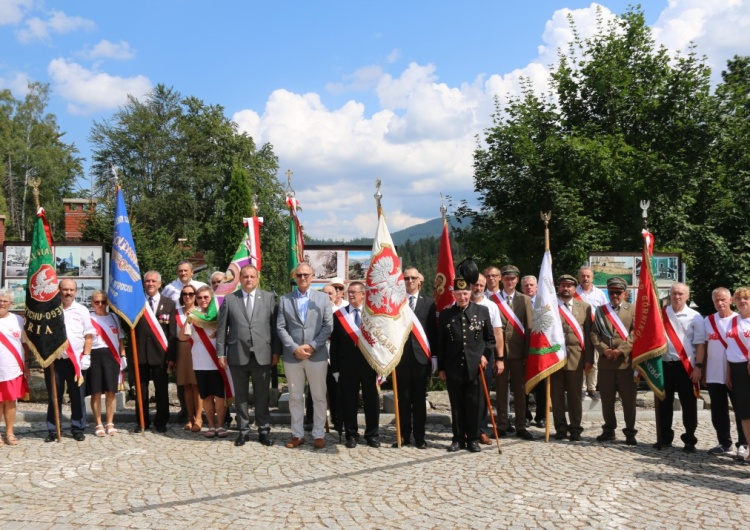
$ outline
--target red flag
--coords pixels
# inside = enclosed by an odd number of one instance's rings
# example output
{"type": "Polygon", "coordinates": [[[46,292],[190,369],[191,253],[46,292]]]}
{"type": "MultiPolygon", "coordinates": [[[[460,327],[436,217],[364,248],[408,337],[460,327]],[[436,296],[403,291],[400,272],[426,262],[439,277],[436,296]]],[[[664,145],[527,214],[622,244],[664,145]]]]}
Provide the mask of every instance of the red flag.
{"type": "Polygon", "coordinates": [[[644,377],[650,387],[660,399],[664,399],[664,382],[661,359],[661,355],[667,350],[665,331],[661,316],[659,301],[654,289],[654,282],[651,270],[651,257],[654,243],[653,234],[643,229],[644,242],[637,295],[634,328],[634,341],[631,355],[633,367],[644,377]]]}
{"type": "Polygon", "coordinates": [[[453,293],[453,285],[455,277],[455,272],[450,241],[449,230],[447,221],[443,218],[443,229],[441,237],[435,282],[434,295],[436,306],[438,312],[442,311],[452,306],[455,301],[453,293]]]}

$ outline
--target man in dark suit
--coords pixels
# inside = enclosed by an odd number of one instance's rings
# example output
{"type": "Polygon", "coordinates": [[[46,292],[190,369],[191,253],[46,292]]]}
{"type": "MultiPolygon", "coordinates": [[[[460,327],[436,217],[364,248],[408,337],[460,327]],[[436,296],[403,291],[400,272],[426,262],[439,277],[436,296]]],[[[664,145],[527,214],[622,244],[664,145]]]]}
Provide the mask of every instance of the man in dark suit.
{"type": "Polygon", "coordinates": [[[478,275],[475,265],[473,277],[465,271],[463,262],[454,282],[454,295],[456,304],[440,313],[439,317],[437,346],[439,376],[447,385],[451,409],[453,437],[448,452],[454,452],[464,448],[472,452],[480,452],[479,437],[479,422],[483,404],[481,378],[495,351],[495,338],[488,308],[470,302],[470,284],[476,282],[478,275]]]}
{"type": "Polygon", "coordinates": [[[276,320],[276,306],[274,294],[258,288],[258,271],[253,265],[246,265],[240,271],[241,289],[224,298],[219,314],[217,329],[217,354],[222,370],[228,363],[234,386],[239,434],[235,442],[235,446],[243,446],[249,438],[250,419],[248,405],[248,392],[250,377],[252,380],[256,422],[259,433],[259,441],[262,445],[271,446],[274,442],[269,438],[270,428],[269,395],[271,367],[278,363],[279,357],[275,328],[276,320]]]}
{"type": "MultiPolygon", "coordinates": [[[[171,299],[161,296],[159,290],[162,284],[160,272],[150,271],[144,275],[143,281],[147,307],[142,317],[136,325],[135,330],[142,401],[141,404],[136,403],[136,422],[139,423],[139,406],[143,406],[144,416],[144,428],[149,428],[151,424],[148,410],[149,396],[149,380],[154,381],[156,408],[153,424],[156,430],[161,433],[166,432],[169,419],[168,375],[167,366],[174,361],[174,341],[176,337],[176,326],[174,317],[175,303],[171,299]],[[153,330],[151,325],[159,327],[153,330]]],[[[134,432],[142,432],[139,424],[134,432]]],[[[134,365],[131,351],[131,359],[130,366],[134,365]]]]}
{"type": "Polygon", "coordinates": [[[349,305],[341,308],[335,314],[330,346],[331,369],[339,384],[340,399],[343,404],[343,420],[346,439],[346,448],[355,448],[359,437],[358,430],[357,416],[360,386],[362,390],[366,427],[364,434],[368,446],[376,448],[380,447],[379,436],[379,400],[377,386],[377,373],[369,364],[357,345],[360,338],[359,329],[365,296],[365,286],[362,282],[356,281],[349,284],[347,289],[349,305]]]}
{"type": "MultiPolygon", "coordinates": [[[[594,326],[591,335],[593,347],[599,352],[599,365],[598,384],[601,395],[602,414],[604,419],[603,432],[595,440],[602,442],[616,440],[615,430],[617,426],[615,411],[616,393],[620,395],[626,427],[623,431],[628,445],[637,445],[635,424],[636,416],[636,384],[634,380],[631,359],[635,310],[633,306],[625,301],[627,297],[627,284],[622,278],[613,277],[606,280],[610,303],[599,306],[596,310],[594,326]]],[[[593,367],[594,357],[592,352],[586,360],[585,370],[589,371],[593,367]]]]}
{"type": "Polygon", "coordinates": [[[498,415],[498,435],[502,436],[515,431],[517,436],[526,440],[532,440],[533,436],[526,428],[525,362],[528,354],[532,313],[531,298],[515,290],[519,277],[519,269],[512,265],[506,265],[500,270],[496,267],[491,267],[485,270],[488,289],[485,296],[498,305],[504,326],[505,348],[505,370],[495,377],[496,400],[498,415]],[[508,394],[509,384],[514,396],[515,429],[508,423],[508,394]]]}
{"type": "MultiPolygon", "coordinates": [[[[413,432],[415,446],[420,449],[426,449],[425,435],[426,415],[426,389],[432,366],[429,352],[425,351],[413,330],[404,346],[401,359],[396,369],[400,426],[402,445],[408,445],[413,432]]],[[[419,293],[420,273],[415,267],[408,267],[403,271],[407,295],[407,302],[420,323],[429,348],[434,348],[436,344],[436,309],[434,301],[425,297],[419,293]]],[[[398,447],[398,443],[394,443],[393,447],[398,447]]]]}
{"type": "Polygon", "coordinates": [[[585,302],[573,298],[578,281],[574,276],[565,274],[558,278],[558,302],[565,339],[567,362],[564,368],[551,374],[551,395],[556,439],[561,440],[569,436],[570,441],[581,441],[582,425],[582,405],[580,389],[584,378],[584,365],[587,358],[593,358],[593,347],[590,335],[592,327],[591,306],[585,302]],[[565,420],[566,394],[569,422],[565,420]]]}

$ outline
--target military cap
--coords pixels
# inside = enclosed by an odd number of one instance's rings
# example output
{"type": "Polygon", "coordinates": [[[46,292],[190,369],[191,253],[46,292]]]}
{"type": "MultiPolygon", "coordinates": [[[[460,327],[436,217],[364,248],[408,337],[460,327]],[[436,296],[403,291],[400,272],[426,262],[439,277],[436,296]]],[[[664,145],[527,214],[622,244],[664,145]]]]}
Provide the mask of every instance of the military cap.
{"type": "Polygon", "coordinates": [[[573,276],[568,274],[564,274],[559,277],[558,277],[557,281],[558,285],[564,283],[571,283],[577,286],[578,284],[578,280],[573,276]]]}
{"type": "Polygon", "coordinates": [[[616,277],[610,277],[607,281],[607,289],[618,290],[627,290],[627,283],[622,278],[614,276],[616,277]]]}
{"type": "Polygon", "coordinates": [[[512,265],[507,265],[501,268],[501,276],[511,275],[515,275],[517,276],[521,275],[519,270],[516,266],[512,265]]]}

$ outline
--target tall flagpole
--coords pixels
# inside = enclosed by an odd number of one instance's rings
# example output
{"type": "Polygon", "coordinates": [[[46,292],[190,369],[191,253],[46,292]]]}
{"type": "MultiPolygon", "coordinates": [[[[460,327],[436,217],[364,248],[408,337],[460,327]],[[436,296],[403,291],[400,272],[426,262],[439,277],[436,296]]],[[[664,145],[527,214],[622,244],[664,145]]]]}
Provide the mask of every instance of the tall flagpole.
{"type": "MultiPolygon", "coordinates": [[[[551,385],[551,379],[549,374],[545,378],[545,442],[549,443],[550,435],[550,421],[551,385]]],[[[549,222],[551,218],[551,211],[541,212],[540,213],[541,218],[545,225],[545,253],[550,251],[549,222]]]]}
{"type": "MultiPolygon", "coordinates": [[[[660,399],[659,399],[656,391],[654,389],[653,393],[654,397],[654,401],[656,436],[656,445],[660,450],[662,446],[660,408],[660,399]]],[[[650,206],[650,200],[643,200],[639,202],[642,210],[643,225],[643,229],[648,232],[648,209],[650,206]]],[[[648,240],[644,237],[644,248],[648,250],[648,240]]],[[[650,252],[644,252],[645,256],[650,260],[651,256],[650,252]]],[[[641,268],[647,264],[642,263],[641,268]]],[[[656,308],[657,312],[660,308],[656,308]]]]}
{"type": "MultiPolygon", "coordinates": [[[[402,444],[400,422],[400,418],[398,398],[397,370],[394,366],[392,373],[392,381],[394,400],[394,407],[397,441],[397,446],[400,450],[402,444]]],[[[380,190],[381,184],[381,180],[376,178],[376,192],[374,195],[377,207],[377,215],[379,220],[381,215],[384,215],[381,204],[382,194],[380,190]]]]}

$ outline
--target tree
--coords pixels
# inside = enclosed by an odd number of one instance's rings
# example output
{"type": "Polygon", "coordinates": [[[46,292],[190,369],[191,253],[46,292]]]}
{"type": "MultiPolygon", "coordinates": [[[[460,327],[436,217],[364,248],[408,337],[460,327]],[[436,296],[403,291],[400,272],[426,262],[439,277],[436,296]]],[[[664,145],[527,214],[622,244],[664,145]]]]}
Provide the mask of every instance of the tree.
{"type": "Polygon", "coordinates": [[[492,127],[485,131],[484,144],[475,151],[475,188],[481,195],[478,212],[463,204],[459,211],[461,217],[474,216],[472,227],[458,231],[461,242],[485,264],[515,263],[525,272],[536,272],[544,250],[541,210],[552,210],[551,247],[557,273],[575,272],[591,251],[633,251],[640,248],[640,200],[650,199],[649,224],[657,239],[657,250],[682,251],[692,273],[696,257],[692,243],[702,227],[695,207],[702,180],[712,171],[711,132],[709,125],[712,117],[708,69],[694,51],[671,58],[663,47],[656,47],[641,9],[633,8],[606,25],[600,17],[598,32],[588,40],[580,39],[571,20],[574,38],[567,52],[560,51],[558,63],[552,68],[550,93],[538,97],[527,84],[521,97],[513,99],[504,109],[497,103],[492,127]]]}
{"type": "Polygon", "coordinates": [[[63,209],[62,198],[73,195],[73,185],[82,172],[81,162],[75,145],[62,142],[64,134],[59,131],[55,115],[45,112],[49,97],[49,85],[38,83],[28,83],[29,92],[22,101],[14,98],[9,90],[0,91],[0,154],[2,161],[0,173],[2,177],[5,205],[8,215],[8,239],[25,240],[34,222],[36,209],[29,182],[33,178],[40,179],[40,204],[45,207],[55,238],[61,237],[63,228],[63,209]]]}

